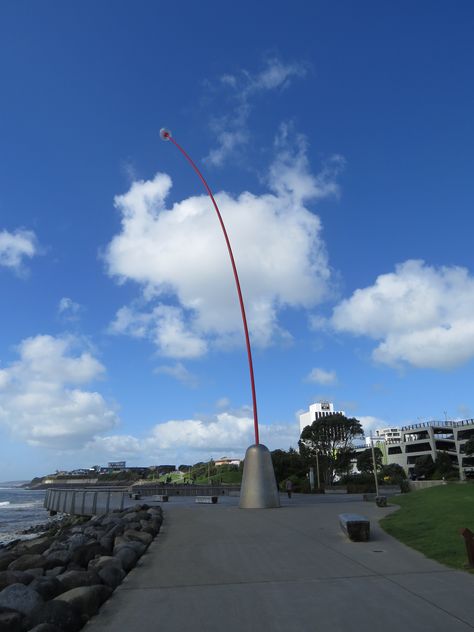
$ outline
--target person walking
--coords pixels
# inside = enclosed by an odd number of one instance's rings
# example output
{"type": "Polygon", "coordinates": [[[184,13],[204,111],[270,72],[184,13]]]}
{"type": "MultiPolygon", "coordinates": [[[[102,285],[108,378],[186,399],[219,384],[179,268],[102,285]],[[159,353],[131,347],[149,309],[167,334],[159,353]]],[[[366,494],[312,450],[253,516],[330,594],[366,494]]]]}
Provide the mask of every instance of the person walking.
{"type": "Polygon", "coordinates": [[[288,480],[287,478],[285,486],[288,497],[289,498],[291,498],[292,494],[292,486],[293,488],[292,482],[289,478],[288,480]]]}

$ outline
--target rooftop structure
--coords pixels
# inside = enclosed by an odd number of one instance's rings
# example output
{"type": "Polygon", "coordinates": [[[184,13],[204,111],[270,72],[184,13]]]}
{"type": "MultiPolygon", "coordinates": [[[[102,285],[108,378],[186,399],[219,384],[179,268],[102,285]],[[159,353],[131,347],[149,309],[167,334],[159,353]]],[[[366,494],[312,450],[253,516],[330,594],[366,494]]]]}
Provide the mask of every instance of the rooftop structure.
{"type": "Polygon", "coordinates": [[[310,405],[309,411],[305,412],[300,415],[300,434],[306,426],[311,426],[313,422],[319,419],[332,415],[336,414],[340,414],[345,415],[344,411],[335,411],[334,406],[332,402],[325,401],[321,401],[310,405]]]}

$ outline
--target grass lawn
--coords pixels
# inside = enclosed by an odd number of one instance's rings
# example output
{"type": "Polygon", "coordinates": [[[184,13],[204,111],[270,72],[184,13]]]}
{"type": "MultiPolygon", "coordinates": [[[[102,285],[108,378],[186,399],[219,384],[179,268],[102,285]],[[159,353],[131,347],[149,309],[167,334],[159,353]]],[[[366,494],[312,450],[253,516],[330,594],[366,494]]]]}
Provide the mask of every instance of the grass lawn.
{"type": "Polygon", "coordinates": [[[459,532],[462,527],[469,527],[474,533],[474,483],[458,484],[453,483],[444,486],[440,486],[413,492],[391,499],[392,504],[400,505],[400,509],[380,521],[382,528],[388,533],[404,543],[436,561],[458,569],[464,569],[467,562],[467,556],[464,541],[459,532]]]}

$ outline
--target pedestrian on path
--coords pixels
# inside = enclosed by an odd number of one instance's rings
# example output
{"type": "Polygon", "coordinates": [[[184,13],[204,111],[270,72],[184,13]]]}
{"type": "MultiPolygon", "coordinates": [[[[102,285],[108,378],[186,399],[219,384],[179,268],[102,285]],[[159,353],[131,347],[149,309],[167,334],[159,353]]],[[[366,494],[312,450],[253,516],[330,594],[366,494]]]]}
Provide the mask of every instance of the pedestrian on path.
{"type": "Polygon", "coordinates": [[[289,479],[287,479],[285,487],[287,492],[288,498],[291,498],[292,494],[292,481],[289,479]]]}

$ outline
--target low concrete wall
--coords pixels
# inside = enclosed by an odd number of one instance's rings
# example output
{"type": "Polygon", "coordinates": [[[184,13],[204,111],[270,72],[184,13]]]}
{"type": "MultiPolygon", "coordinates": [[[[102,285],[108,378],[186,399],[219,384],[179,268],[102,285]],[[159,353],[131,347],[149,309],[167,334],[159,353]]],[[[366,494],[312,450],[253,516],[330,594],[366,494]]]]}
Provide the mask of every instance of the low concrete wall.
{"type": "Polygon", "coordinates": [[[90,516],[105,513],[114,510],[123,510],[125,506],[130,504],[128,492],[123,490],[93,490],[51,489],[46,492],[44,503],[44,507],[50,511],[78,515],[90,516]]]}
{"type": "Polygon", "coordinates": [[[415,491],[441,485],[446,485],[447,481],[439,480],[414,481],[409,480],[409,486],[411,491],[415,491]]]}
{"type": "Polygon", "coordinates": [[[162,495],[175,496],[217,496],[230,495],[234,496],[240,494],[240,486],[236,485],[181,485],[133,484],[130,490],[133,494],[140,494],[141,497],[145,498],[148,496],[162,495]]]}

